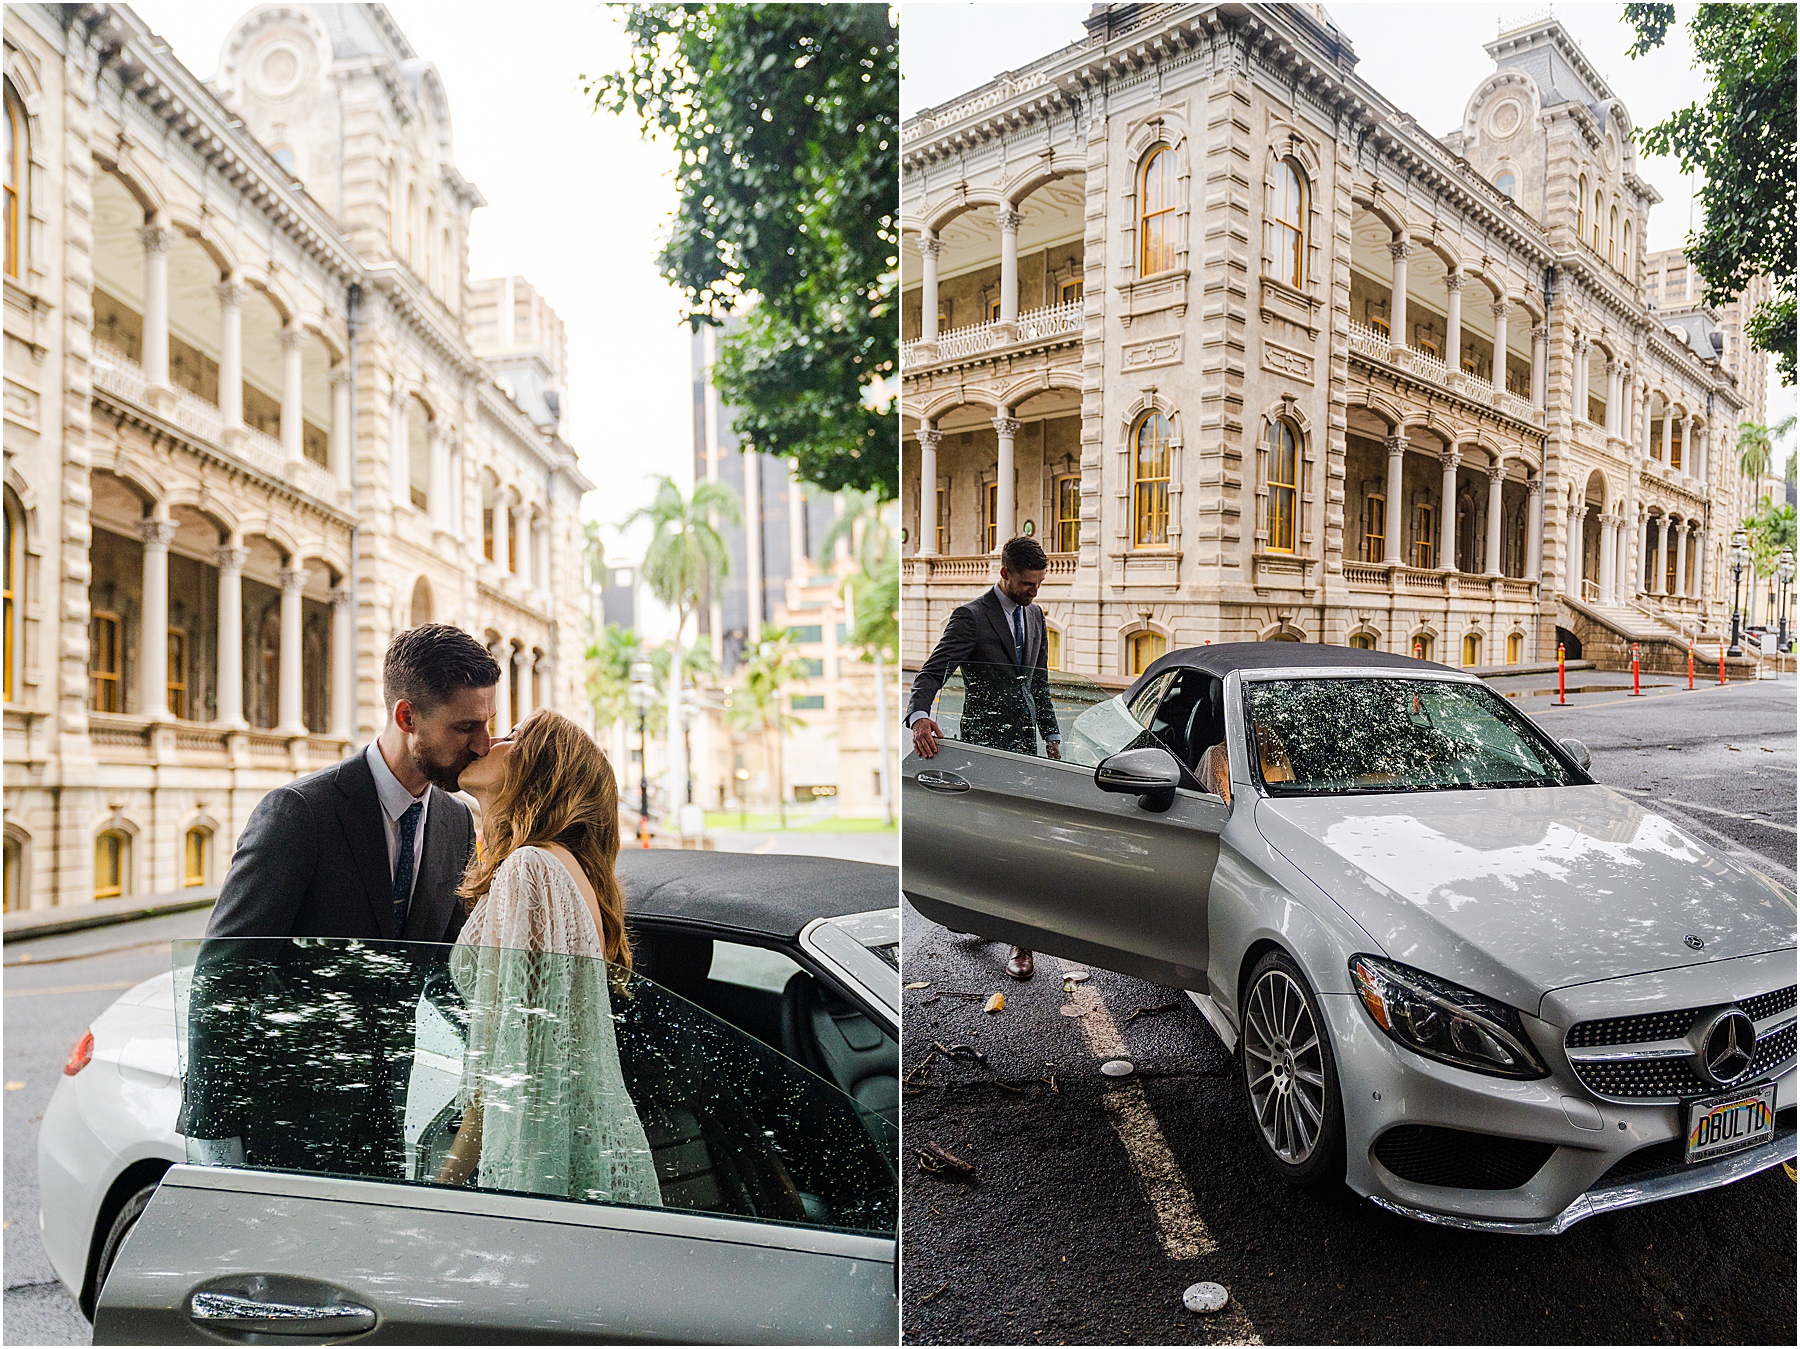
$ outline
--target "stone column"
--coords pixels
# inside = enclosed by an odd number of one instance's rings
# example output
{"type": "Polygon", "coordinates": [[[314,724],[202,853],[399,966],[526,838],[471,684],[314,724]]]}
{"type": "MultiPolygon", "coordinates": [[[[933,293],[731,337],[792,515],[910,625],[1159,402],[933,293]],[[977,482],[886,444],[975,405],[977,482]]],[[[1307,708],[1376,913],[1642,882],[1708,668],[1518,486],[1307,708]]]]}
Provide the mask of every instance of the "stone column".
{"type": "Polygon", "coordinates": [[[1634,597],[1627,588],[1626,582],[1630,573],[1631,559],[1629,529],[1631,517],[1629,511],[1617,518],[1614,534],[1614,563],[1612,593],[1612,603],[1625,604],[1631,601],[1634,597]]]}
{"type": "Polygon", "coordinates": [[[507,489],[497,485],[495,493],[494,510],[494,563],[501,573],[508,571],[508,535],[511,524],[510,518],[511,510],[507,489]]]}
{"type": "Polygon", "coordinates": [[[279,734],[304,735],[302,598],[309,573],[303,568],[285,568],[279,572],[281,594],[279,615],[280,637],[278,695],[279,734]]]}
{"type": "Polygon", "coordinates": [[[347,587],[340,586],[331,592],[332,617],[332,646],[331,650],[332,684],[330,734],[341,740],[353,740],[355,735],[356,671],[353,597],[347,587]]]}
{"type": "Polygon", "coordinates": [[[1526,483],[1528,512],[1527,529],[1527,555],[1525,573],[1526,578],[1541,581],[1543,552],[1543,480],[1539,478],[1529,478],[1526,483]]]}
{"type": "Polygon", "coordinates": [[[937,330],[938,310],[938,259],[943,245],[933,233],[920,236],[918,246],[922,256],[923,272],[921,326],[921,342],[935,345],[939,335],[937,330]]]}
{"type": "Polygon", "coordinates": [[[1547,363],[1547,328],[1541,326],[1532,328],[1532,370],[1531,401],[1533,406],[1541,409],[1546,407],[1547,363]]]}
{"type": "Polygon", "coordinates": [[[1675,584],[1671,593],[1678,597],[1688,596],[1687,581],[1687,545],[1688,531],[1684,524],[1674,528],[1675,538],[1675,584]]]}
{"type": "Polygon", "coordinates": [[[141,361],[147,382],[151,386],[165,387],[169,386],[169,353],[168,252],[172,242],[172,232],[158,224],[144,227],[139,233],[145,256],[145,294],[142,328],[141,361]]]}
{"type": "Polygon", "coordinates": [[[764,611],[764,541],[765,523],[762,509],[761,454],[747,441],[743,447],[744,516],[745,522],[747,612],[747,643],[752,645],[758,641],[762,625],[767,620],[764,611]]]}
{"type": "Polygon", "coordinates": [[[1656,392],[1646,386],[1644,393],[1644,405],[1642,453],[1645,459],[1653,458],[1656,444],[1654,421],[1656,392]]]}
{"type": "Polygon", "coordinates": [[[1017,526],[1014,486],[1014,439],[1021,423],[1002,412],[992,420],[997,434],[997,497],[994,553],[998,552],[1013,535],[1017,526]]]}
{"type": "Polygon", "coordinates": [[[522,724],[530,715],[533,709],[532,702],[531,671],[533,662],[531,653],[523,649],[516,649],[512,655],[513,664],[511,674],[518,689],[519,718],[517,724],[522,724]]]}
{"type": "Polygon", "coordinates": [[[1413,245],[1402,240],[1397,240],[1388,245],[1392,263],[1390,305],[1390,345],[1394,348],[1402,348],[1410,345],[1407,334],[1407,303],[1406,299],[1407,259],[1413,252],[1413,245]]]}
{"type": "Polygon", "coordinates": [[[1694,583],[1692,594],[1704,602],[1707,597],[1707,571],[1708,551],[1705,546],[1705,537],[1697,521],[1693,527],[1694,541],[1693,551],[1694,559],[1694,583]]]}
{"type": "Polygon", "coordinates": [[[242,573],[249,557],[249,549],[239,546],[222,546],[217,550],[214,561],[218,569],[218,632],[216,724],[227,729],[241,728],[247,724],[243,715],[242,626],[242,573]]]}
{"type": "Polygon", "coordinates": [[[1018,311],[1018,231],[1021,220],[1020,214],[1007,206],[998,210],[995,217],[1001,232],[1000,312],[999,319],[1001,340],[1008,340],[1016,334],[1018,311]]]}
{"type": "Polygon", "coordinates": [[[1503,392],[1506,388],[1506,357],[1508,337],[1508,317],[1510,313],[1510,305],[1502,299],[1491,306],[1495,324],[1495,353],[1493,375],[1494,388],[1503,392]]]}
{"type": "Polygon", "coordinates": [[[1576,419],[1585,421],[1588,416],[1588,396],[1591,373],[1589,363],[1590,344],[1584,339],[1578,339],[1575,344],[1575,378],[1573,384],[1576,419]]]}
{"type": "Polygon", "coordinates": [[[1694,434],[1697,417],[1690,413],[1683,421],[1683,472],[1691,477],[1698,477],[1694,445],[1694,434]]]}
{"type": "Polygon", "coordinates": [[[1606,391],[1606,407],[1604,428],[1609,437],[1619,435],[1620,390],[1621,383],[1618,363],[1613,358],[1608,357],[1606,367],[1607,382],[1606,391]]]}
{"type": "Polygon", "coordinates": [[[1583,567],[1586,505],[1585,500],[1578,499],[1569,506],[1567,516],[1566,560],[1564,585],[1566,594],[1576,598],[1582,598],[1582,571],[1583,567]]]}
{"type": "Polygon", "coordinates": [[[352,432],[350,409],[353,373],[346,362],[341,362],[332,368],[329,375],[331,394],[331,421],[328,450],[328,466],[331,473],[340,483],[348,485],[353,457],[352,432]]]}
{"type": "Polygon", "coordinates": [[[1506,475],[1505,465],[1497,462],[1487,469],[1488,485],[1486,544],[1486,574],[1490,576],[1502,576],[1501,553],[1503,498],[1503,486],[1506,475]]]}
{"type": "Polygon", "coordinates": [[[168,623],[168,551],[177,529],[174,521],[153,517],[140,522],[140,536],[143,544],[140,655],[139,715],[160,720],[169,718],[167,667],[168,623]]]}
{"type": "Polygon", "coordinates": [[[1665,405],[1662,430],[1661,451],[1661,460],[1666,465],[1672,465],[1672,451],[1673,407],[1671,403],[1665,405]]]}
{"type": "Polygon", "coordinates": [[[1449,272],[1445,279],[1447,301],[1446,308],[1445,363],[1453,376],[1461,370],[1460,359],[1462,316],[1462,294],[1465,277],[1459,272],[1449,272]]]}
{"type": "Polygon", "coordinates": [[[522,503],[518,510],[515,523],[517,528],[517,543],[516,554],[518,563],[517,572],[522,586],[528,589],[533,585],[533,567],[534,529],[530,508],[522,503]]]}
{"type": "Polygon", "coordinates": [[[941,433],[927,423],[922,424],[917,434],[920,451],[920,512],[919,541],[916,553],[922,556],[935,556],[937,552],[937,450],[942,438],[941,433]]]}
{"type": "Polygon", "coordinates": [[[1439,546],[1437,565],[1440,569],[1455,570],[1455,549],[1456,537],[1455,522],[1457,469],[1460,462],[1460,451],[1454,446],[1448,446],[1441,452],[1442,477],[1440,495],[1439,546]]]}
{"type": "Polygon", "coordinates": [[[303,458],[302,360],[306,336],[303,329],[290,323],[281,330],[280,339],[283,361],[283,387],[280,418],[281,441],[285,459],[290,464],[303,458]]]}
{"type": "Polygon", "coordinates": [[[1598,602],[1604,604],[1613,602],[1616,558],[1615,539],[1619,518],[1609,513],[1600,515],[1598,602]]]}
{"type": "Polygon", "coordinates": [[[236,428],[243,424],[242,300],[245,288],[233,280],[218,285],[214,290],[220,302],[220,347],[218,405],[223,428],[236,428]]]}
{"type": "Polygon", "coordinates": [[[1403,479],[1404,457],[1408,442],[1403,435],[1393,435],[1386,439],[1387,457],[1384,559],[1389,564],[1401,563],[1405,560],[1402,554],[1403,524],[1405,513],[1403,479]]]}
{"type": "MultiPolygon", "coordinates": [[[[490,651],[499,667],[500,675],[496,688],[496,706],[494,733],[495,737],[504,736],[511,726],[510,720],[512,665],[512,649],[510,643],[503,639],[495,646],[490,651]]],[[[681,634],[676,634],[678,644],[681,634]]]]}
{"type": "Polygon", "coordinates": [[[1654,526],[1656,533],[1656,551],[1653,565],[1652,582],[1649,593],[1663,596],[1666,592],[1667,551],[1670,517],[1664,516],[1657,519],[1654,526]]]}

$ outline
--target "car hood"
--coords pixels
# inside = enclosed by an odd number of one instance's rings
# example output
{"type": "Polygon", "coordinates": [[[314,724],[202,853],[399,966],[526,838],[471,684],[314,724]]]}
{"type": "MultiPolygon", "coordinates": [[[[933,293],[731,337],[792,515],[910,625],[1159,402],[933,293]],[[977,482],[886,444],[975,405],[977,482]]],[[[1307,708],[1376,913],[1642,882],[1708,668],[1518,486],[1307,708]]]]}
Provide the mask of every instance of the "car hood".
{"type": "Polygon", "coordinates": [[[1794,945],[1794,897],[1777,884],[1606,787],[1586,786],[1259,800],[1255,820],[1267,842],[1327,892],[1392,957],[1533,1012],[1546,992],[1558,987],[1784,949],[1794,945]]]}

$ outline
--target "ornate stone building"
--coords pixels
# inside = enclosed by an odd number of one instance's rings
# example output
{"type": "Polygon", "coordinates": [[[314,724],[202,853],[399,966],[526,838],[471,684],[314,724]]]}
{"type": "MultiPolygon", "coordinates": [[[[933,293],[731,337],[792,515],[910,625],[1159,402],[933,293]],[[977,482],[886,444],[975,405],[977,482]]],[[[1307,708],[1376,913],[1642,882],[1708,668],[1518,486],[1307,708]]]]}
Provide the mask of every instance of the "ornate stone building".
{"type": "Polygon", "coordinates": [[[199,82],[126,6],[17,5],[6,9],[5,770],[6,907],[41,907],[218,884],[246,815],[269,788],[338,759],[384,724],[379,663],[393,634],[422,620],[454,621],[484,638],[501,662],[500,727],[543,705],[584,708],[578,507],[588,484],[559,428],[560,325],[539,318],[540,350],[474,332],[466,258],[469,216],[483,198],[456,170],[446,90],[380,5],[263,6],[231,29],[213,85],[199,82]]]}
{"type": "Polygon", "coordinates": [[[921,661],[951,608],[990,582],[996,545],[1014,532],[1036,532],[1052,554],[1045,603],[1054,659],[1070,670],[1129,675],[1166,648],[1210,640],[1289,639],[1378,647],[1479,668],[1554,659],[1558,640],[1674,639],[1717,624],[1736,470],[1730,443],[1745,395],[1698,326],[1674,324],[1646,306],[1642,244],[1656,193],[1636,172],[1629,113],[1555,19],[1537,20],[1486,45],[1496,69],[1470,95],[1460,127],[1436,137],[1358,75],[1351,43],[1317,4],[1097,5],[1084,40],[912,119],[902,127],[905,661],[921,661]]]}

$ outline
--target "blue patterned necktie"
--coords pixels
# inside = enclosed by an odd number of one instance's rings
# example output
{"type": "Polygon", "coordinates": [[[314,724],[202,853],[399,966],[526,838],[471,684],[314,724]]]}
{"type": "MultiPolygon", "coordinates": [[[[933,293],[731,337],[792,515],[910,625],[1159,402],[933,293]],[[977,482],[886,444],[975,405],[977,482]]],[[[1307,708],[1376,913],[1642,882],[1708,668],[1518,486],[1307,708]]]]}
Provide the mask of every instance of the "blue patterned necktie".
{"type": "Polygon", "coordinates": [[[414,851],[415,838],[423,807],[422,803],[416,801],[408,807],[399,820],[399,840],[392,894],[392,903],[396,938],[403,936],[415,868],[414,851]]]}
{"type": "Polygon", "coordinates": [[[1025,643],[1023,617],[1023,606],[1015,606],[1012,613],[1014,638],[1015,642],[1015,663],[1021,667],[1024,663],[1024,647],[1025,643]]]}

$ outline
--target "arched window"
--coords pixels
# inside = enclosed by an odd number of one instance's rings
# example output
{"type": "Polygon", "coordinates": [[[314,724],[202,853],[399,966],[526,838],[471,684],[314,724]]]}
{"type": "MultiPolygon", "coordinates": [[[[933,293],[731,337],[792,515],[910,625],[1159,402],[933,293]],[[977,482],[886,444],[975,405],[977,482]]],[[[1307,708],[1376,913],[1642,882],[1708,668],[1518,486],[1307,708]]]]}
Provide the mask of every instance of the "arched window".
{"type": "Polygon", "coordinates": [[[106,830],[97,835],[95,847],[95,882],[94,899],[99,900],[121,897],[130,890],[130,838],[122,830],[106,830]]]}
{"type": "Polygon", "coordinates": [[[1367,632],[1352,633],[1349,639],[1349,645],[1352,649],[1369,650],[1376,650],[1376,640],[1374,634],[1367,632]]]}
{"type": "Polygon", "coordinates": [[[1506,659],[1508,665],[1516,665],[1522,661],[1524,641],[1523,633],[1514,632],[1507,636],[1506,659]]]}
{"type": "Polygon", "coordinates": [[[1278,420],[1270,425],[1267,440],[1267,477],[1268,499],[1266,524],[1267,532],[1266,548],[1270,551],[1293,552],[1295,545],[1295,526],[1298,498],[1298,437],[1293,427],[1286,421],[1278,420]]]}
{"type": "Polygon", "coordinates": [[[1128,673],[1135,676],[1141,674],[1157,659],[1167,652],[1167,638],[1158,632],[1143,631],[1133,634],[1128,641],[1128,673]]]}
{"type": "Polygon", "coordinates": [[[4,570],[4,702],[13,703],[20,693],[19,667],[22,656],[22,608],[19,595],[24,575],[24,528],[23,513],[10,488],[5,490],[4,509],[5,549],[4,570]]]}
{"type": "Polygon", "coordinates": [[[197,826],[187,830],[184,837],[184,866],[182,883],[184,888],[203,886],[207,881],[211,837],[210,830],[197,826]]]}
{"type": "Polygon", "coordinates": [[[167,680],[166,704],[168,712],[177,719],[188,719],[188,634],[185,628],[172,626],[168,629],[166,662],[167,680]]]}
{"type": "Polygon", "coordinates": [[[413,397],[407,407],[408,482],[411,505],[422,511],[429,510],[432,472],[428,414],[423,404],[413,397]]]}
{"type": "Polygon", "coordinates": [[[1600,253],[1601,245],[1601,238],[1603,199],[1602,193],[1596,189],[1593,199],[1593,209],[1591,246],[1596,253],[1600,253]]]}
{"type": "Polygon", "coordinates": [[[1495,185],[1498,191],[1509,198],[1516,198],[1516,177],[1510,170],[1502,170],[1495,178],[1495,185]]]}
{"type": "Polygon", "coordinates": [[[435,291],[439,288],[441,276],[436,251],[436,237],[437,233],[435,209],[428,207],[426,213],[423,246],[426,254],[425,273],[428,287],[435,291]]]}
{"type": "Polygon", "coordinates": [[[1362,560],[1371,563],[1381,562],[1385,558],[1386,495],[1370,494],[1365,498],[1366,506],[1363,539],[1362,560]]]}
{"type": "Polygon", "coordinates": [[[426,578],[422,576],[416,582],[412,594],[410,609],[410,626],[417,627],[432,623],[432,599],[430,586],[426,578]]]}
{"type": "Polygon", "coordinates": [[[1629,279],[1632,274],[1632,226],[1628,216],[1623,223],[1622,236],[1622,253],[1620,267],[1623,274],[1629,279]]]}
{"type": "Polygon", "coordinates": [[[1462,663],[1464,667],[1473,667],[1480,665],[1482,642],[1481,637],[1473,632],[1465,635],[1462,648],[1462,663]]]}
{"type": "Polygon", "coordinates": [[[985,485],[983,491],[984,501],[983,552],[993,553],[998,547],[997,533],[998,511],[998,479],[985,485]]]}
{"type": "Polygon", "coordinates": [[[23,185],[27,179],[29,160],[26,116],[10,82],[5,82],[4,89],[6,128],[4,194],[4,266],[6,275],[19,278],[24,258],[23,229],[26,218],[23,208],[23,185]]]}
{"type": "Polygon", "coordinates": [[[1145,162],[1140,180],[1140,277],[1171,269],[1175,264],[1175,158],[1172,150],[1165,146],[1155,150],[1145,162]]]}
{"type": "Polygon", "coordinates": [[[291,145],[280,144],[271,148],[271,155],[279,165],[291,175],[297,173],[297,153],[291,145]]]}
{"type": "Polygon", "coordinates": [[[1610,209],[1608,220],[1607,247],[1607,259],[1610,265],[1617,266],[1618,260],[1617,252],[1619,217],[1619,209],[1615,206],[1610,209]]]}
{"type": "Polygon", "coordinates": [[[1420,632],[1413,637],[1411,645],[1411,653],[1414,658],[1424,660],[1431,660],[1433,650],[1433,636],[1429,633],[1420,632]]]}
{"type": "Polygon", "coordinates": [[[1061,553],[1078,552],[1079,540],[1081,481],[1080,475],[1071,473],[1058,476],[1054,479],[1055,531],[1053,538],[1053,551],[1061,553]]]}
{"type": "Polygon", "coordinates": [[[1578,240],[1585,236],[1586,229],[1586,205],[1589,188],[1589,179],[1584,173],[1578,180],[1576,233],[1578,240]]]}
{"type": "Polygon", "coordinates": [[[415,239],[417,208],[416,188],[409,186],[407,190],[405,219],[404,223],[405,233],[405,257],[409,266],[416,266],[415,239]]]}
{"type": "Polygon", "coordinates": [[[1133,499],[1134,511],[1133,546],[1139,548],[1165,547],[1168,542],[1169,484],[1170,478],[1170,429],[1167,420],[1158,412],[1145,413],[1133,429],[1133,499]]]}
{"type": "Polygon", "coordinates": [[[1046,659],[1048,668],[1055,670],[1062,670],[1062,635],[1058,629],[1052,626],[1046,625],[1046,659]]]}
{"type": "Polygon", "coordinates": [[[1305,230],[1306,182],[1294,162],[1283,159],[1277,167],[1270,208],[1270,222],[1275,277],[1297,288],[1303,286],[1305,269],[1305,230]]]}
{"type": "Polygon", "coordinates": [[[90,707],[94,712],[115,713],[123,710],[122,704],[120,619],[117,613],[96,610],[92,615],[90,629],[90,707]]]}
{"type": "Polygon", "coordinates": [[[3,907],[6,913],[26,908],[27,898],[25,892],[24,841],[9,832],[4,837],[3,907]]]}

